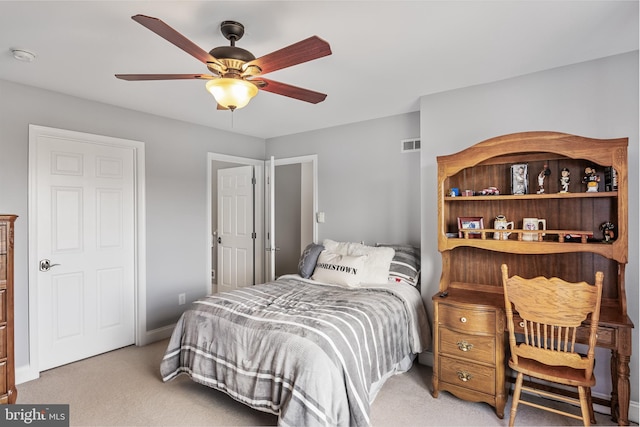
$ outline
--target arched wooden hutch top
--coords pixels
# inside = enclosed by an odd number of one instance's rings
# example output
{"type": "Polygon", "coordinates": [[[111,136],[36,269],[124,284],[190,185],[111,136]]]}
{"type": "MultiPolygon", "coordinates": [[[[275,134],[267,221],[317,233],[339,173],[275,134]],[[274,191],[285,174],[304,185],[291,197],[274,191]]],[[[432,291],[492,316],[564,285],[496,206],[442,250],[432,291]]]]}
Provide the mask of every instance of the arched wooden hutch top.
{"type": "MultiPolygon", "coordinates": [[[[505,135],[487,139],[457,153],[438,157],[438,249],[442,257],[442,272],[439,293],[447,291],[448,301],[499,307],[504,304],[501,294],[500,264],[508,263],[510,273],[524,277],[557,276],[569,281],[585,281],[593,283],[596,271],[604,271],[605,277],[598,345],[612,350],[613,394],[610,402],[614,416],[623,424],[628,423],[629,385],[629,360],[631,353],[631,329],[633,325],[627,314],[625,283],[625,267],[628,261],[628,165],[627,156],[628,138],[599,139],[551,131],[532,131],[505,135]],[[528,194],[511,195],[510,167],[515,164],[528,164],[528,194]],[[546,218],[545,233],[539,232],[535,241],[523,241],[522,221],[524,217],[546,218]],[[514,222],[514,229],[508,239],[493,239],[493,218],[499,214],[514,222]],[[600,178],[598,192],[586,192],[586,185],[580,181],[587,166],[595,168],[600,178]],[[458,217],[483,219],[483,228],[461,232],[458,226],[458,217]],[[449,191],[454,187],[472,194],[488,187],[496,187],[500,194],[484,195],[452,196],[449,191]],[[545,181],[545,192],[536,194],[537,175],[546,163],[551,172],[545,181]],[[611,221],[616,226],[615,239],[603,242],[600,224],[611,221]],[[569,192],[560,192],[560,171],[566,167],[572,172],[569,192]],[[605,188],[604,171],[611,167],[617,177],[617,188],[605,188]]],[[[433,302],[443,301],[436,295],[433,302]]]]}

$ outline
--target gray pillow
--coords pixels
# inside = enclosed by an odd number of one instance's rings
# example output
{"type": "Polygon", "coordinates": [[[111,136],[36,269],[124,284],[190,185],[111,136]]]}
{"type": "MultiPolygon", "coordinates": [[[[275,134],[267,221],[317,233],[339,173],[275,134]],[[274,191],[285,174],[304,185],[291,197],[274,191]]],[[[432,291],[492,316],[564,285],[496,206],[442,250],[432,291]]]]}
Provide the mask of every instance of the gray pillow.
{"type": "Polygon", "coordinates": [[[324,250],[324,246],[320,244],[310,243],[304,250],[301,255],[298,266],[298,272],[301,277],[306,278],[310,278],[314,271],[320,253],[324,250]]]}
{"type": "Polygon", "coordinates": [[[376,246],[384,246],[393,248],[395,251],[395,255],[391,262],[389,274],[389,282],[406,283],[419,289],[419,279],[421,267],[420,264],[420,249],[410,245],[394,244],[376,244],[376,246]]]}

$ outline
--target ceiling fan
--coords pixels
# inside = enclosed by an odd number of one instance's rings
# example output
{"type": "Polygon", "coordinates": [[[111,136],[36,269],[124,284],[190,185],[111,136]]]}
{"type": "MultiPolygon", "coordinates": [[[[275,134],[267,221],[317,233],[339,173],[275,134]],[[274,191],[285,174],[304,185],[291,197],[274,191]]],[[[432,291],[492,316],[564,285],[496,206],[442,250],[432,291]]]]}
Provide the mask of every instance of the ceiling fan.
{"type": "Polygon", "coordinates": [[[208,52],[202,49],[160,19],[139,14],[132,16],[132,19],[175,45],[205,64],[213,75],[207,74],[116,74],[116,78],[131,81],[190,79],[207,80],[206,86],[218,102],[218,109],[233,110],[246,106],[252,97],[261,90],[316,104],[325,100],[325,94],[264,78],[262,75],[278,70],[326,56],[332,53],[329,44],[316,35],[258,58],[250,52],[234,45],[244,34],[244,25],[234,21],[223,21],[220,28],[223,35],[230,42],[230,46],[217,47],[208,52]]]}

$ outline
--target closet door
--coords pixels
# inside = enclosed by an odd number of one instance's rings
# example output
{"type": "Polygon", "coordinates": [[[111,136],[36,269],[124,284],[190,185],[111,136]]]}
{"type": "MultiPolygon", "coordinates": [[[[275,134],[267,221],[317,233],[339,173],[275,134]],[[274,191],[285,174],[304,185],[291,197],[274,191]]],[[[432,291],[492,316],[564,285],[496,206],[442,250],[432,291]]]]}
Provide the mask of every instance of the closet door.
{"type": "Polygon", "coordinates": [[[217,238],[218,252],[218,291],[224,291],[234,289],[254,284],[255,278],[253,273],[254,269],[255,247],[254,203],[255,185],[253,165],[234,168],[222,169],[218,171],[218,234],[217,238]]]}
{"type": "Polygon", "coordinates": [[[37,275],[39,355],[39,367],[41,371],[132,344],[135,338],[135,153],[133,148],[100,136],[60,130],[33,128],[31,132],[37,160],[33,174],[37,190],[35,194],[36,249],[39,268],[37,275]]]}

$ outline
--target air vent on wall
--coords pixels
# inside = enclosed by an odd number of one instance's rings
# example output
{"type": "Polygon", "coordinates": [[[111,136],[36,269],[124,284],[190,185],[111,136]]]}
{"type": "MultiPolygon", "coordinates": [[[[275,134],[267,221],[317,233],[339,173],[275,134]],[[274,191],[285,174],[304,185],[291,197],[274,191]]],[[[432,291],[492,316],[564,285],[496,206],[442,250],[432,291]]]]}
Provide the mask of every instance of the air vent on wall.
{"type": "Polygon", "coordinates": [[[421,142],[420,138],[412,138],[408,139],[405,139],[401,140],[401,152],[404,153],[415,152],[420,151],[421,146],[421,142]]]}

